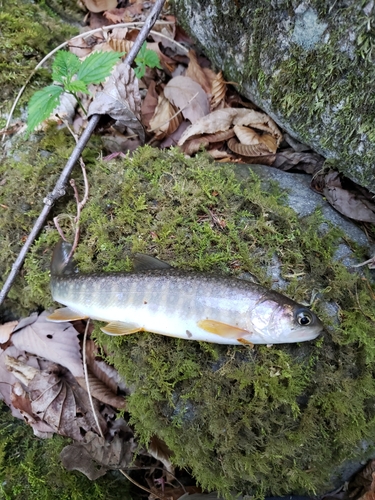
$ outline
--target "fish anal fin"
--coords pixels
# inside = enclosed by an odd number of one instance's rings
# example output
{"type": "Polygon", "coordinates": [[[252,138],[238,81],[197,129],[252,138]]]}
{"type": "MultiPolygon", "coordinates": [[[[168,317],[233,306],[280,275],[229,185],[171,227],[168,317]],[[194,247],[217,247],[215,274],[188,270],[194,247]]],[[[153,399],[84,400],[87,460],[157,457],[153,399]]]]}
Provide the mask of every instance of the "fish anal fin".
{"type": "Polygon", "coordinates": [[[225,338],[238,340],[252,334],[249,331],[221,322],[214,320],[208,319],[198,321],[197,325],[201,328],[206,331],[220,336],[225,338]]]}
{"type": "Polygon", "coordinates": [[[84,319],[88,319],[88,316],[75,311],[74,311],[68,307],[64,307],[64,308],[57,309],[50,315],[46,318],[48,321],[55,322],[66,322],[84,319]]]}
{"type": "Polygon", "coordinates": [[[116,336],[127,335],[135,333],[143,330],[143,328],[138,325],[127,323],[116,321],[112,321],[100,329],[104,332],[109,335],[116,336]]]}
{"type": "Polygon", "coordinates": [[[254,344],[248,340],[244,338],[239,338],[236,340],[242,344],[249,347],[249,348],[253,348],[254,346],[254,344]]]}

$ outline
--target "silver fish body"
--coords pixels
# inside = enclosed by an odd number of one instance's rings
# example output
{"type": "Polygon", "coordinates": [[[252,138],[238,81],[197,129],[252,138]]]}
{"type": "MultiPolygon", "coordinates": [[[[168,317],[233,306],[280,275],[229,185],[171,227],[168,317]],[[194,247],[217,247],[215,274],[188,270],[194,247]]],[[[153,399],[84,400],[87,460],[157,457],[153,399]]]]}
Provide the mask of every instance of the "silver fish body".
{"type": "Polygon", "coordinates": [[[51,282],[52,298],[68,307],[56,311],[50,317],[50,321],[65,321],[86,317],[109,322],[102,330],[106,333],[116,335],[133,333],[137,331],[147,331],[180,338],[226,344],[268,344],[298,342],[311,340],[317,337],[324,327],[315,314],[307,308],[276,292],[250,282],[230,277],[184,272],[172,268],[168,269],[152,269],[140,272],[81,275],[80,274],[52,275],[51,282]]]}

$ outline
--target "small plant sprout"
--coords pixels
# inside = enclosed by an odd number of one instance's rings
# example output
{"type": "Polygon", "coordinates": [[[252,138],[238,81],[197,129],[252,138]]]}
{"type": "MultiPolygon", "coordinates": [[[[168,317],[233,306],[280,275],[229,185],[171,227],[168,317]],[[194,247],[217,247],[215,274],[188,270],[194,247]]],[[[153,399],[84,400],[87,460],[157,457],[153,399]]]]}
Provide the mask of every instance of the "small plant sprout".
{"type": "Polygon", "coordinates": [[[148,43],[144,42],[135,60],[136,66],[134,70],[135,74],[138,79],[142,78],[145,75],[146,67],[147,66],[151,68],[157,68],[162,69],[157,53],[155,51],[147,49],[147,44],[148,43]]]}
{"type": "Polygon", "coordinates": [[[78,96],[78,93],[90,94],[87,87],[90,84],[98,84],[104,81],[110,74],[114,65],[125,54],[117,52],[94,52],[81,62],[78,57],[70,52],[60,50],[57,53],[55,60],[52,66],[52,78],[56,83],[36,92],[31,98],[29,102],[27,131],[30,132],[36,128],[41,122],[48,118],[58,105],[61,97],[64,92],[72,94],[76,99],[82,110],[87,114],[78,96]]]}
{"type": "MultiPolygon", "coordinates": [[[[89,94],[88,85],[102,83],[110,74],[114,65],[125,53],[115,52],[95,52],[90,54],[82,63],[77,56],[67,51],[59,50],[57,54],[52,66],[52,77],[55,83],[35,93],[29,101],[27,131],[29,133],[35,129],[38,125],[49,117],[59,104],[61,96],[65,92],[74,96],[84,113],[87,114],[77,93],[89,94]]],[[[145,75],[146,67],[155,68],[161,68],[160,62],[157,54],[152,50],[147,49],[147,44],[145,41],[135,60],[136,66],[134,71],[137,78],[141,78],[145,75]]]]}

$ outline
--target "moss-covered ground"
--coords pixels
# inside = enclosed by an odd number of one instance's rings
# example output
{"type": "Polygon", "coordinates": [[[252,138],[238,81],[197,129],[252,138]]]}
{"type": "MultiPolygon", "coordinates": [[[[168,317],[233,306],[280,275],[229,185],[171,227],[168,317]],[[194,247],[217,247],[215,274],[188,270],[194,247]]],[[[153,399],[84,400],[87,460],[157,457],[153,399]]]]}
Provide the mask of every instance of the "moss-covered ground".
{"type": "MultiPolygon", "coordinates": [[[[265,189],[253,174],[241,184],[236,178],[233,166],[216,164],[203,155],[191,160],[175,150],[162,152],[146,147],[127,158],[101,162],[99,145],[93,140],[85,153],[91,194],[81,218],[81,240],[75,257],[82,272],[128,270],[131,266],[130,254],[137,251],[150,254],[181,268],[238,275],[244,272],[255,274],[264,286],[273,285],[264,268],[275,254],[282,263],[281,275],[289,281],[287,293],[298,301],[310,301],[312,290],[319,290],[321,299],[312,306],[327,325],[326,333],[313,342],[250,349],[186,341],[145,333],[114,339],[95,330],[97,341],[107,349],[108,358],[135,390],[128,402],[132,423],[142,443],[155,433],[165,440],[174,453],[173,463],[188,469],[204,488],[226,494],[230,491],[243,491],[255,494],[319,493],[331,487],[331,474],[345,460],[361,455],[357,445],[372,438],[375,430],[374,379],[375,338],[373,334],[375,318],[374,291],[366,277],[353,274],[332,258],[341,237],[338,229],[320,230],[322,219],[318,212],[300,222],[295,213],[286,206],[286,195],[273,185],[265,189]],[[327,301],[339,304],[341,325],[335,327],[322,304],[327,301]]],[[[0,169],[1,188],[0,239],[0,276],[8,271],[42,204],[42,199],[51,188],[73,147],[73,141],[65,131],[52,130],[39,142],[18,145],[17,160],[8,160],[0,169]]],[[[49,220],[27,259],[23,270],[10,294],[4,315],[27,313],[35,309],[52,305],[49,289],[49,263],[52,249],[59,236],[49,220]]],[[[73,194],[68,192],[55,208],[53,216],[63,212],[72,218],[75,214],[73,194]]],[[[68,237],[72,236],[71,218],[63,225],[68,237]]],[[[73,174],[82,189],[79,170],[73,174]]]]}

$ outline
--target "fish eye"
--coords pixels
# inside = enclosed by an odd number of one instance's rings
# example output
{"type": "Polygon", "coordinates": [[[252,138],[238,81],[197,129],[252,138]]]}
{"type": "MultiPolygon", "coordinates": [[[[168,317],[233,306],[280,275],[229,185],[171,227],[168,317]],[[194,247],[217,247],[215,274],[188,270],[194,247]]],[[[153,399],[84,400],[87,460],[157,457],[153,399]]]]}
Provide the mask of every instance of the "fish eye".
{"type": "Polygon", "coordinates": [[[297,310],[296,316],[297,322],[302,326],[306,326],[310,324],[313,320],[313,318],[311,312],[306,310],[299,310],[298,312],[297,310]]]}

